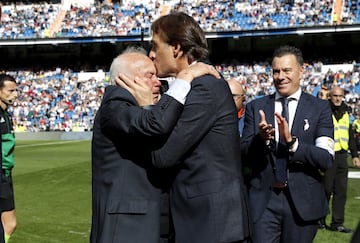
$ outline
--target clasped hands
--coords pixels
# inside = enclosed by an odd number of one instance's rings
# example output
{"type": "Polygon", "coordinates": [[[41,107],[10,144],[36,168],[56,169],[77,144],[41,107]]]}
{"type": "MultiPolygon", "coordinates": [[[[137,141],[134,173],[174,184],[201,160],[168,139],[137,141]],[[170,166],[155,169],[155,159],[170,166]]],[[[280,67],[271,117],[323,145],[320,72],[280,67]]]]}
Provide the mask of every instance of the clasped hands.
{"type": "MultiPolygon", "coordinates": [[[[261,138],[264,142],[274,140],[275,138],[275,129],[272,124],[267,123],[265,114],[263,110],[259,110],[260,119],[259,128],[259,134],[261,138]]],[[[290,132],[288,123],[284,117],[283,117],[280,113],[276,112],[274,113],[278,127],[279,135],[286,143],[290,143],[292,140],[292,136],[290,132]]]]}
{"type": "MultiPolygon", "coordinates": [[[[135,98],[140,106],[154,105],[152,87],[146,84],[138,77],[131,79],[123,73],[119,73],[118,77],[115,78],[116,84],[129,91],[135,98]]],[[[176,76],[176,78],[186,81],[190,83],[196,78],[207,74],[212,75],[218,79],[220,79],[220,75],[216,69],[211,65],[206,64],[201,62],[197,62],[180,71],[176,76]]]]}

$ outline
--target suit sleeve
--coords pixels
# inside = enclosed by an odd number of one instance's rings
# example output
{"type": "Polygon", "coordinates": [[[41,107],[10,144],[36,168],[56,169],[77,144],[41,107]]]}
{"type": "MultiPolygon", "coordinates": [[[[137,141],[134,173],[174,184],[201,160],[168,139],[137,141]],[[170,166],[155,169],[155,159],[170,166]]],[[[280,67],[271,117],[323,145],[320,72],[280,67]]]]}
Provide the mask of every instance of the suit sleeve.
{"type": "Polygon", "coordinates": [[[101,128],[106,132],[112,134],[122,134],[138,136],[148,136],[168,134],[173,128],[183,109],[183,105],[168,95],[163,95],[159,102],[149,110],[147,109],[143,109],[129,99],[120,98],[125,96],[114,96],[118,98],[111,98],[102,105],[101,110],[102,114],[100,122],[101,122],[101,128]]]}
{"type": "Polygon", "coordinates": [[[314,106],[312,117],[317,117],[317,122],[312,136],[305,133],[299,137],[299,145],[297,151],[293,155],[290,162],[294,161],[298,161],[309,165],[322,170],[326,170],[331,167],[333,162],[334,149],[334,140],[333,142],[334,130],[333,123],[331,115],[331,108],[327,103],[321,102],[318,104],[320,105],[314,106]]]}
{"type": "MultiPolygon", "coordinates": [[[[267,161],[265,157],[270,155],[270,149],[266,146],[264,142],[261,138],[259,134],[259,130],[258,125],[260,121],[260,117],[259,112],[260,109],[264,110],[264,107],[261,107],[261,102],[253,101],[248,103],[245,107],[246,111],[245,112],[244,126],[243,133],[241,139],[241,151],[243,162],[244,167],[248,168],[252,173],[257,172],[255,171],[264,169],[267,165],[267,161]],[[256,161],[256,163],[253,162],[256,161]]],[[[272,116],[268,114],[269,112],[265,113],[267,118],[272,116]]],[[[273,124],[273,122],[269,121],[267,122],[273,124]]]]}
{"type": "Polygon", "coordinates": [[[160,148],[152,152],[152,161],[155,166],[160,168],[171,167],[177,164],[182,160],[183,156],[189,152],[201,139],[209,130],[216,119],[211,111],[216,107],[214,104],[215,100],[214,96],[208,87],[202,83],[193,81],[193,85],[186,101],[183,112],[176,125],[165,144],[160,148]]]}

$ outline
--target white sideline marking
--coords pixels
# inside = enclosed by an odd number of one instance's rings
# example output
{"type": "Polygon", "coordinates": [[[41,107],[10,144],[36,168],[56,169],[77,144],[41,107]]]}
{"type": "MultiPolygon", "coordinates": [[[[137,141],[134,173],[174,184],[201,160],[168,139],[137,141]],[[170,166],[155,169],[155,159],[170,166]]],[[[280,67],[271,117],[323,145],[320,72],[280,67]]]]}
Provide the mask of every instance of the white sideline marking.
{"type": "Polygon", "coordinates": [[[350,171],[348,174],[348,178],[355,178],[359,179],[360,177],[360,172],[354,171],[350,171]]]}
{"type": "Polygon", "coordinates": [[[86,236],[89,234],[86,232],[81,232],[73,231],[69,231],[69,233],[73,234],[84,235],[82,236],[86,236]]]}
{"type": "Polygon", "coordinates": [[[42,146],[58,144],[72,143],[84,141],[85,140],[74,140],[70,141],[62,141],[56,142],[42,143],[36,144],[20,145],[16,145],[16,148],[27,147],[42,146]]]}

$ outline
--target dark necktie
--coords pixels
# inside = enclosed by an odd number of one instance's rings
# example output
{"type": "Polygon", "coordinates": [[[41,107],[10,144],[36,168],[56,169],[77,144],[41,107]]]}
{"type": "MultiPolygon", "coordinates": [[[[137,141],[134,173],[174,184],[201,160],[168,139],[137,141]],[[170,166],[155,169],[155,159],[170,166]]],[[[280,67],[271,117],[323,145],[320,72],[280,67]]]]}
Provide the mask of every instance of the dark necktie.
{"type": "MultiPolygon", "coordinates": [[[[280,183],[285,184],[287,181],[287,170],[288,152],[288,148],[285,142],[281,137],[279,134],[279,140],[278,147],[276,155],[276,167],[275,174],[276,178],[280,183]]],[[[282,104],[282,116],[288,121],[289,121],[288,116],[289,118],[288,109],[288,103],[289,99],[285,97],[284,97],[280,99],[280,100],[282,104]]]]}
{"type": "Polygon", "coordinates": [[[288,103],[290,99],[288,98],[283,97],[282,99],[281,97],[282,108],[283,108],[282,112],[282,116],[285,117],[286,120],[289,124],[289,118],[288,103]]]}

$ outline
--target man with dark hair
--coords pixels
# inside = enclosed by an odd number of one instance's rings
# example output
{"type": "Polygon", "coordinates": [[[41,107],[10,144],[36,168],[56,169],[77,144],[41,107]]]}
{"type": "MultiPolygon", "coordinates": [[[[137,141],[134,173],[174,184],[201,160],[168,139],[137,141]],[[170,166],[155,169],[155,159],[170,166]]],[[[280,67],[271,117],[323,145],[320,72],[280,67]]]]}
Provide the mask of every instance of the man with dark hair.
{"type": "Polygon", "coordinates": [[[12,170],[14,166],[14,160],[15,138],[12,119],[7,110],[9,106],[13,104],[18,95],[17,90],[17,86],[15,78],[6,74],[0,74],[0,128],[2,141],[1,146],[2,144],[2,169],[0,191],[0,197],[1,219],[4,228],[5,242],[7,242],[15,230],[17,225],[16,218],[13,183],[12,176],[12,170]]]}
{"type": "MultiPolygon", "coordinates": [[[[192,88],[187,97],[183,111],[175,127],[167,139],[165,144],[152,152],[153,165],[162,168],[176,168],[177,172],[170,191],[170,203],[177,243],[198,243],[241,242],[248,239],[250,233],[246,191],[243,181],[240,157],[237,111],[229,87],[224,79],[217,80],[208,74],[195,79],[191,84],[192,88]]],[[[175,76],[180,72],[198,62],[208,58],[208,45],[203,31],[195,20],[184,13],[179,12],[169,14],[161,17],[152,23],[152,48],[149,55],[154,63],[159,77],[175,76]]]]}
{"type": "Polygon", "coordinates": [[[325,100],[327,100],[329,97],[329,92],[327,86],[323,85],[319,91],[317,97],[318,95],[318,98],[325,100]]]}
{"type": "Polygon", "coordinates": [[[318,226],[317,221],[328,213],[328,206],[320,171],[324,171],[332,166],[334,153],[333,126],[330,107],[327,101],[322,100],[301,91],[300,81],[304,72],[304,63],[302,54],[300,50],[291,46],[282,46],[275,50],[272,59],[273,81],[276,89],[276,93],[251,101],[246,105],[244,129],[241,144],[244,165],[249,169],[248,182],[250,202],[254,229],[254,243],[275,242],[288,242],[307,243],[312,242],[316,234],[318,226]]]}

